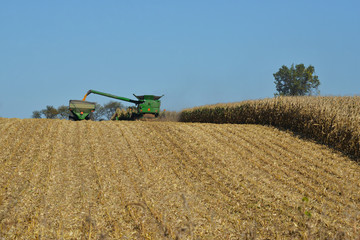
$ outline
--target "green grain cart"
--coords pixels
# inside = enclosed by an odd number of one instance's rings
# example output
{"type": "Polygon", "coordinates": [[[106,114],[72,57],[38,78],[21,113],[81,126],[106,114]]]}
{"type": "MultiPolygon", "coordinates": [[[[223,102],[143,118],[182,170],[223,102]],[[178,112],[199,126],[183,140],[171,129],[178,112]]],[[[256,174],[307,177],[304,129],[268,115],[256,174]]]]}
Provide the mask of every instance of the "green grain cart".
{"type": "Polygon", "coordinates": [[[94,112],[96,103],[95,102],[91,102],[78,100],[70,100],[69,103],[69,112],[70,110],[69,120],[77,121],[80,120],[91,120],[92,118],[92,112],[94,112]]]}

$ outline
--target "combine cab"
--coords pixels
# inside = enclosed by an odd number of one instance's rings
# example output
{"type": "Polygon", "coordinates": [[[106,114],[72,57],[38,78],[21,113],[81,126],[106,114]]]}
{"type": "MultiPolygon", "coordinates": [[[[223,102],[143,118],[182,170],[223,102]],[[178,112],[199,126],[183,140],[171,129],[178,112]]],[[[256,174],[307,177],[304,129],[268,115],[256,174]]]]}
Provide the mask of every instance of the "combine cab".
{"type": "Polygon", "coordinates": [[[92,117],[92,112],[94,112],[96,103],[95,102],[91,102],[79,100],[70,100],[69,103],[69,112],[70,110],[69,120],[77,121],[80,120],[90,120],[92,117]]]}

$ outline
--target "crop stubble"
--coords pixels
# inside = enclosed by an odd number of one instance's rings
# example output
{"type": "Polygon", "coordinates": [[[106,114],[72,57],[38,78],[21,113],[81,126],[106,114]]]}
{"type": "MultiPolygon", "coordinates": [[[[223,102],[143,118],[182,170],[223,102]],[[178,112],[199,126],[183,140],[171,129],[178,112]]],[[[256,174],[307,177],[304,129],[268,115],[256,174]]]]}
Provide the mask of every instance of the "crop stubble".
{"type": "Polygon", "coordinates": [[[360,210],[360,168],[358,164],[323,146],[297,138],[288,133],[272,128],[254,125],[177,123],[161,122],[71,122],[62,120],[12,119],[0,119],[0,183],[0,238],[34,239],[38,238],[53,239],[190,239],[313,238],[344,237],[352,240],[359,234],[360,210]]]}

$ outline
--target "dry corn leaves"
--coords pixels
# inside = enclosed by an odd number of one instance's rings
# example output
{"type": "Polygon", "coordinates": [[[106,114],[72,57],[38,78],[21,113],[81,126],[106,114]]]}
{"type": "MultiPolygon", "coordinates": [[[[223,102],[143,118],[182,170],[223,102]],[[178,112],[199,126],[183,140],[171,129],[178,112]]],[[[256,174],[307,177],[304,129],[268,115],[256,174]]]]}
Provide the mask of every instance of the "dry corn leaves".
{"type": "Polygon", "coordinates": [[[287,133],[271,128],[254,125],[227,125],[157,122],[72,122],[64,120],[4,119],[0,120],[0,239],[273,239],[278,238],[299,239],[310,238],[317,239],[336,238],[355,239],[360,233],[360,168],[358,164],[323,146],[299,139],[287,133]]]}

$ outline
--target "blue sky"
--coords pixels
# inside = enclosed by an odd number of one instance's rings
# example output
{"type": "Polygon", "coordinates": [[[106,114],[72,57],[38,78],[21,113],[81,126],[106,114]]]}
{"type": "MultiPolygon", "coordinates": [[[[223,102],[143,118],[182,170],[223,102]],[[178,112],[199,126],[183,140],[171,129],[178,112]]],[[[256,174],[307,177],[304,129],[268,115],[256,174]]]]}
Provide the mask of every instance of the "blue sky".
{"type": "MultiPolygon", "coordinates": [[[[33,110],[41,110],[47,105],[67,105],[70,99],[81,99],[89,88],[131,98],[133,93],[138,95],[145,94],[165,95],[162,99],[162,108],[177,110],[200,105],[273,97],[275,90],[273,74],[283,65],[300,64],[313,65],[321,83],[321,95],[358,95],[360,90],[360,1],[327,1],[323,0],[301,1],[264,1],[167,0],[127,1],[123,0],[89,1],[6,1],[0,1],[0,117],[30,118],[33,110]]],[[[90,95],[87,100],[102,103],[112,100],[101,96],[90,95]]]]}

